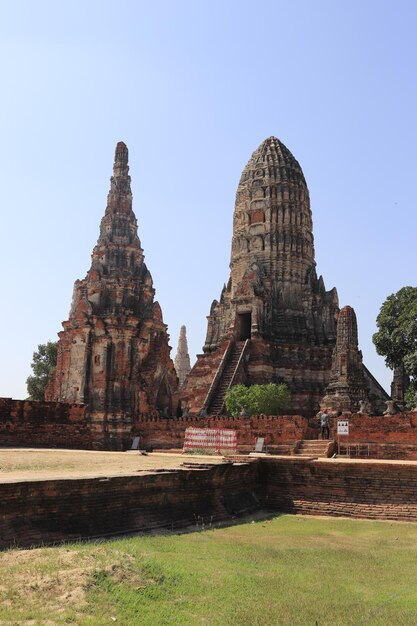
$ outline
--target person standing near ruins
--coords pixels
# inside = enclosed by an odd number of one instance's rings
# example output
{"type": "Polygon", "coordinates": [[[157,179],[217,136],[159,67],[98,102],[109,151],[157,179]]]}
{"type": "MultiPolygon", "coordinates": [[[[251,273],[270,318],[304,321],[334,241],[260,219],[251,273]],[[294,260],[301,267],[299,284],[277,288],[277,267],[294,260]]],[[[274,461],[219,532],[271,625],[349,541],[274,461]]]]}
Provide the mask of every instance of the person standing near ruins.
{"type": "Polygon", "coordinates": [[[324,439],[329,439],[330,434],[329,427],[329,414],[324,411],[319,413],[321,432],[321,438],[324,439]]]}

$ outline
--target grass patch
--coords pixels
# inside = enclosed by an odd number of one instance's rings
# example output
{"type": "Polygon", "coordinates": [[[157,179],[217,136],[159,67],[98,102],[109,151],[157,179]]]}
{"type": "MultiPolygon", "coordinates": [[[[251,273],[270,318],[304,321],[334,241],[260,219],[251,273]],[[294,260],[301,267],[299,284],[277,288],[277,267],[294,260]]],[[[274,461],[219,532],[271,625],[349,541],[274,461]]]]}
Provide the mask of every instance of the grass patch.
{"type": "Polygon", "coordinates": [[[126,538],[107,542],[79,544],[32,550],[11,550],[0,554],[0,624],[138,624],[142,626],[187,625],[233,626],[278,625],[367,625],[415,625],[417,612],[417,525],[289,516],[282,516],[269,520],[209,530],[197,533],[126,538]]]}

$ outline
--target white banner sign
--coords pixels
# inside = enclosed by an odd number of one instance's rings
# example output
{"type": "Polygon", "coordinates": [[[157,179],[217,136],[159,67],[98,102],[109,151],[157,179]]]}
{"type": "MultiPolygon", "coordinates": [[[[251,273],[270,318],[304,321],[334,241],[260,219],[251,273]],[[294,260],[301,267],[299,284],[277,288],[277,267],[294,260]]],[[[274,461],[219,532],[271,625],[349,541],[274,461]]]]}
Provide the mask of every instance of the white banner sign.
{"type": "Polygon", "coordinates": [[[230,450],[236,453],[237,447],[237,431],[230,429],[222,429],[196,428],[190,427],[186,429],[185,434],[184,451],[201,450],[209,450],[213,451],[230,450]]]}
{"type": "Polygon", "coordinates": [[[338,420],[337,423],[337,434],[340,435],[349,435],[349,420],[338,420]]]}

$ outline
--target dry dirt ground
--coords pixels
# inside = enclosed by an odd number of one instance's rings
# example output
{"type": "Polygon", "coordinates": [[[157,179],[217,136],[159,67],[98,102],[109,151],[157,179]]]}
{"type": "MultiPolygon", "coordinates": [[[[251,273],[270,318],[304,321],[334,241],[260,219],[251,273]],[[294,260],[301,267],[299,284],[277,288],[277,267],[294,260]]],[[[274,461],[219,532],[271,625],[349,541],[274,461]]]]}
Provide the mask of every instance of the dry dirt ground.
{"type": "MultiPolygon", "coordinates": [[[[223,456],[210,456],[175,453],[150,453],[145,456],[136,451],[120,452],[111,452],[53,449],[38,449],[9,448],[0,450],[0,483],[36,480],[106,477],[151,473],[159,470],[181,468],[183,463],[223,463],[223,456]]],[[[321,457],[320,462],[357,464],[373,462],[391,465],[399,464],[404,465],[416,465],[417,461],[404,461],[339,458],[327,459],[321,457]]]]}
{"type": "Polygon", "coordinates": [[[106,476],[135,475],[139,473],[148,473],[158,470],[180,468],[184,462],[199,463],[219,463],[223,461],[222,457],[210,456],[202,456],[166,453],[150,453],[145,456],[136,451],[122,452],[103,452],[93,451],[8,448],[0,450],[0,483],[36,480],[75,478],[86,478],[106,476]]]}

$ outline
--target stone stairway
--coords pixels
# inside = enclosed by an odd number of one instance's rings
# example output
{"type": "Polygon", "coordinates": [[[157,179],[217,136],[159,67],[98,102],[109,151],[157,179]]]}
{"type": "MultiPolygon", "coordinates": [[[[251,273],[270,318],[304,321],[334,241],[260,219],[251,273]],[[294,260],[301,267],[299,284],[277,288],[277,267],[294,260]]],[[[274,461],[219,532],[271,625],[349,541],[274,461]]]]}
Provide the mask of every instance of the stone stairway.
{"type": "Polygon", "coordinates": [[[327,457],[327,449],[332,440],[300,440],[295,447],[294,454],[298,456],[309,457],[327,457]]]}
{"type": "Polygon", "coordinates": [[[223,408],[225,395],[230,385],[245,344],[245,341],[236,341],[234,344],[230,354],[228,362],[225,367],[223,373],[215,391],[211,402],[208,409],[208,413],[212,415],[218,415],[221,413],[223,408]]]}

